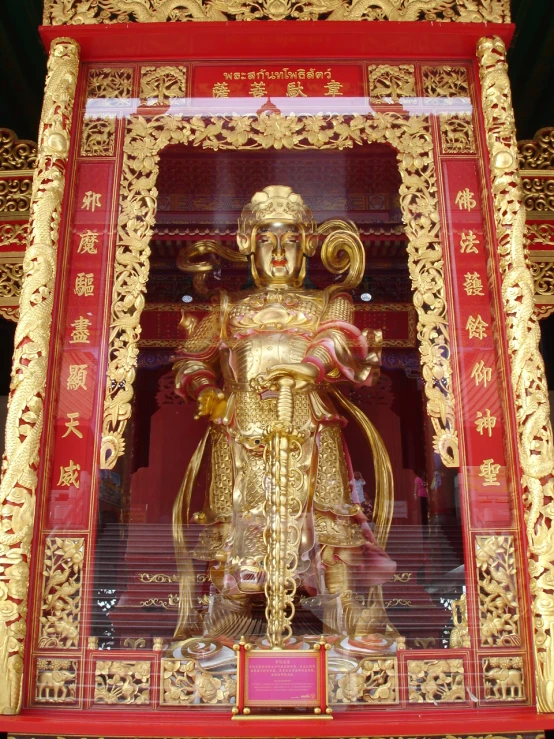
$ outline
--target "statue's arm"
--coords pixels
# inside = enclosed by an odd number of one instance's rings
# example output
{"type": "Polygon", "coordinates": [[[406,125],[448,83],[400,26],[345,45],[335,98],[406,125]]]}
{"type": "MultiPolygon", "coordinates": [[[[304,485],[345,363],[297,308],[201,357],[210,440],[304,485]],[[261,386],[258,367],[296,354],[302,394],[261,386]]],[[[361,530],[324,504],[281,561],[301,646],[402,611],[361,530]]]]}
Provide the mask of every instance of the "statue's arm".
{"type": "Polygon", "coordinates": [[[374,385],[378,378],[381,359],[381,332],[371,330],[361,331],[354,324],[354,309],[352,298],[344,292],[332,298],[326,308],[315,335],[307,350],[304,362],[315,364],[319,369],[319,380],[342,381],[346,379],[358,385],[374,385]]]}
{"type": "Polygon", "coordinates": [[[176,354],[173,369],[175,373],[175,384],[176,392],[183,397],[197,400],[201,392],[210,389],[219,392],[217,380],[217,368],[219,356],[220,332],[219,314],[214,310],[201,320],[192,330],[189,336],[176,354]]]}

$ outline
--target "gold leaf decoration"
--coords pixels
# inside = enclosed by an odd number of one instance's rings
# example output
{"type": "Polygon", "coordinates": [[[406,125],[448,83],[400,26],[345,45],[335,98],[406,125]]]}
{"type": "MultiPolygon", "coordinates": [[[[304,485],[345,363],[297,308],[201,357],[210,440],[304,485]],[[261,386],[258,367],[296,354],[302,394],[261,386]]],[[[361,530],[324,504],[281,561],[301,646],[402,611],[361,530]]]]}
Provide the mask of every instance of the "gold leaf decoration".
{"type": "Polygon", "coordinates": [[[115,145],[115,130],[116,118],[85,118],[82,131],[81,148],[80,152],[82,156],[90,157],[95,156],[113,156],[115,145]]]}

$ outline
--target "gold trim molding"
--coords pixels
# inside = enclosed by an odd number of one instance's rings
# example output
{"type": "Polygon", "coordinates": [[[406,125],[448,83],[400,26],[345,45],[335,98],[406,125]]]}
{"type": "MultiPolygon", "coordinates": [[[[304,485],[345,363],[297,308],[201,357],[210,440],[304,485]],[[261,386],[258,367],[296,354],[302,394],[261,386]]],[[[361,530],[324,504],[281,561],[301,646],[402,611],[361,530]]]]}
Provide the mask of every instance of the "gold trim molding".
{"type": "Polygon", "coordinates": [[[124,431],[132,410],[133,387],[136,371],[141,314],[144,307],[149,268],[150,246],[156,215],[156,199],[151,196],[158,176],[160,151],[166,146],[179,143],[217,150],[230,149],[250,150],[281,149],[340,149],[377,142],[388,143],[396,149],[401,180],[400,200],[408,243],[408,264],[414,292],[413,299],[418,316],[417,330],[428,413],[434,428],[434,447],[446,466],[455,467],[459,465],[458,438],[455,422],[455,402],[451,384],[450,343],[444,276],[443,253],[431,125],[428,116],[404,117],[395,111],[370,116],[283,116],[279,114],[188,119],[177,116],[157,116],[150,119],[134,115],[128,121],[125,135],[112,300],[106,394],[104,406],[101,466],[111,470],[124,452],[124,431]]]}
{"type": "Polygon", "coordinates": [[[528,546],[530,591],[533,599],[534,648],[538,711],[554,712],[554,452],[549,401],[544,364],[539,348],[540,332],[538,319],[534,312],[534,281],[526,261],[524,246],[525,213],[521,180],[518,170],[518,152],[505,46],[501,39],[484,37],[478,43],[483,108],[492,179],[496,236],[502,279],[502,299],[506,322],[506,331],[511,369],[511,382],[515,405],[520,463],[522,472],[521,487],[526,514],[525,523],[528,546]]]}
{"type": "Polygon", "coordinates": [[[446,22],[511,23],[509,0],[234,0],[165,0],[161,2],[157,0],[98,0],[94,4],[87,0],[45,0],[43,20],[44,25],[108,24],[134,22],[138,23],[200,21],[307,20],[352,21],[356,20],[379,21],[439,21],[446,22]]]}
{"type": "Polygon", "coordinates": [[[15,345],[6,429],[5,456],[0,491],[0,507],[2,511],[2,526],[0,530],[0,672],[0,714],[13,714],[19,712],[21,704],[21,687],[29,578],[29,564],[34,515],[40,444],[43,424],[44,404],[60,217],[69,149],[71,120],[78,70],[78,45],[73,39],[57,38],[51,44],[39,136],[38,154],[33,183],[28,245],[23,265],[24,275],[20,299],[21,315],[15,334],[15,345]]]}

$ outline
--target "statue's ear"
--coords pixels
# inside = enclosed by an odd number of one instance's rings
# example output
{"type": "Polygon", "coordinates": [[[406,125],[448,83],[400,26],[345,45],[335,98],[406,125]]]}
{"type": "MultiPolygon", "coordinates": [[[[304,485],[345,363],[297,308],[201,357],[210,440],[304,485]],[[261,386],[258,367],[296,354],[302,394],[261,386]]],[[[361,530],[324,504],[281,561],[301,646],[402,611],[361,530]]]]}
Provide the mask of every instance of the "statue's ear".
{"type": "Polygon", "coordinates": [[[52,673],[52,677],[54,682],[56,683],[60,683],[64,682],[64,677],[62,672],[58,670],[54,670],[52,673]]]}
{"type": "Polygon", "coordinates": [[[317,249],[319,239],[317,234],[307,234],[305,240],[305,247],[304,252],[307,257],[312,257],[315,253],[317,249]]]}
{"type": "Polygon", "coordinates": [[[237,243],[239,250],[242,254],[250,254],[250,237],[248,234],[239,231],[237,234],[237,243]]]}

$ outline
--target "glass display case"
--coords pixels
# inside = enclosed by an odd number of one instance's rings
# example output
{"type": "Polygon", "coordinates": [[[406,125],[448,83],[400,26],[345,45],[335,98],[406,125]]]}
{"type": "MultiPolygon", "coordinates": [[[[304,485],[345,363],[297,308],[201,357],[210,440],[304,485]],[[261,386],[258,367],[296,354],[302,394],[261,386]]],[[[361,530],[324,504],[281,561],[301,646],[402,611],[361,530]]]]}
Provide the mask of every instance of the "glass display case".
{"type": "MultiPolygon", "coordinates": [[[[550,707],[550,428],[546,420],[547,400],[521,238],[522,216],[503,40],[478,25],[433,24],[414,18],[422,34],[412,48],[399,28],[376,19],[376,49],[367,53],[364,33],[350,25],[337,50],[311,52],[316,24],[296,25],[292,54],[280,38],[270,54],[250,51],[243,62],[218,32],[201,55],[181,50],[179,24],[169,24],[164,52],[159,28],[148,25],[139,54],[135,26],[67,25],[81,45],[46,26],[43,36],[52,43],[35,199],[15,363],[10,433],[35,444],[35,457],[20,453],[18,478],[9,475],[15,460],[7,448],[5,521],[6,583],[4,628],[4,713],[22,713],[8,722],[14,737],[27,733],[38,715],[55,731],[119,736],[152,734],[209,736],[277,730],[280,736],[297,735],[306,718],[323,719],[317,735],[365,734],[370,720],[379,734],[412,732],[416,715],[424,733],[479,731],[480,723],[507,734],[540,731],[550,707]],[[37,360],[44,365],[30,375],[44,384],[17,401],[17,383],[37,360]],[[317,678],[306,658],[317,651],[322,659],[317,678]],[[41,277],[43,267],[48,236],[50,273],[41,277]],[[108,53],[102,31],[116,44],[108,53]]],[[[498,23],[494,30],[508,41],[512,27],[498,23]]],[[[207,38],[192,24],[188,42],[207,38]]],[[[268,22],[259,33],[268,41],[275,24],[268,22]]]]}

